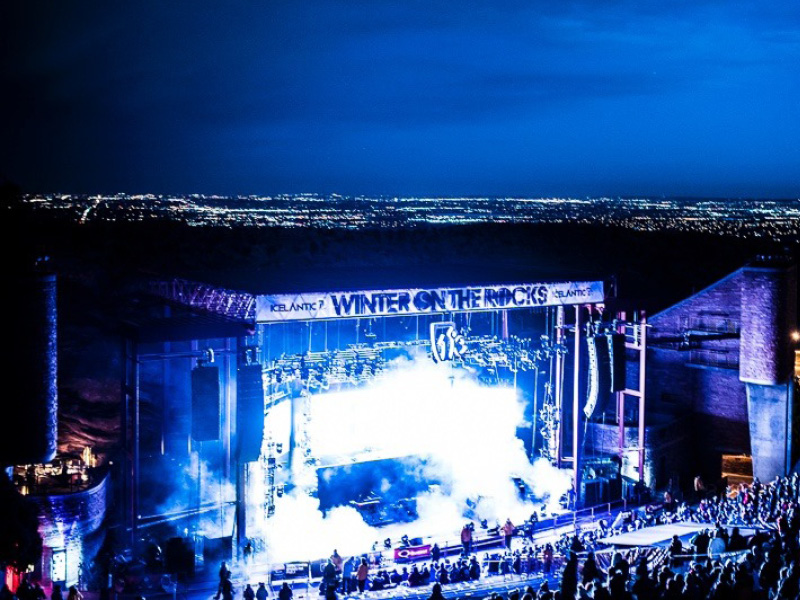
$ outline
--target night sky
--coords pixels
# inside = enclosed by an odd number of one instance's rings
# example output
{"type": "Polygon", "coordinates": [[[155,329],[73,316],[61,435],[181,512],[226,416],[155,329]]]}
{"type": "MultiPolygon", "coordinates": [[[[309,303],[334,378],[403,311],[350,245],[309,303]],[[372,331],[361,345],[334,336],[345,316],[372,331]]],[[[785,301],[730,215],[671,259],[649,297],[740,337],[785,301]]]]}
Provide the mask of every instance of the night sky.
{"type": "Polygon", "coordinates": [[[337,192],[346,194],[584,196],[648,195],[800,197],[800,2],[681,1],[415,2],[354,1],[150,2],[37,2],[24,0],[0,6],[0,176],[31,192],[95,192],[218,193],[337,192]]]}

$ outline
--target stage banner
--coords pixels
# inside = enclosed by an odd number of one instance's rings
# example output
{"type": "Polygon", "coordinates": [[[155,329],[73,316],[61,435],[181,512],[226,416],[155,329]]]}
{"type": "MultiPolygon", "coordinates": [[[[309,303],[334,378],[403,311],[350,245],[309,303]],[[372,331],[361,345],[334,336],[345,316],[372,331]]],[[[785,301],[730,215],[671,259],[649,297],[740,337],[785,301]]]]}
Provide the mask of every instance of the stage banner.
{"type": "Polygon", "coordinates": [[[256,296],[256,321],[261,323],[383,316],[396,316],[434,314],[463,311],[483,311],[504,309],[599,303],[604,301],[604,287],[602,281],[584,282],[530,283],[507,285],[477,286],[446,288],[386,290],[377,291],[333,292],[269,295],[256,296]]]}
{"type": "Polygon", "coordinates": [[[285,563],[284,567],[285,579],[291,579],[306,578],[310,577],[311,568],[310,567],[310,563],[306,562],[291,562],[289,563],[285,563]]]}
{"type": "Polygon", "coordinates": [[[414,546],[403,548],[396,548],[394,551],[394,560],[397,562],[404,562],[419,559],[431,557],[431,545],[423,545],[421,546],[414,546]]]}

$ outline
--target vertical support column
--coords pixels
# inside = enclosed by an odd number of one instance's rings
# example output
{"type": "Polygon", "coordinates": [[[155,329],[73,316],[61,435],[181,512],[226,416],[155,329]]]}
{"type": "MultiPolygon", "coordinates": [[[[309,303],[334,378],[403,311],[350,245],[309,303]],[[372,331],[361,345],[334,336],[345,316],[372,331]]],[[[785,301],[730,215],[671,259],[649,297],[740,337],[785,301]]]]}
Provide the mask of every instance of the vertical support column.
{"type": "MultiPolygon", "coordinates": [[[[160,429],[160,456],[166,455],[166,425],[169,421],[167,408],[168,402],[169,385],[172,377],[172,368],[170,355],[173,349],[171,341],[164,341],[162,347],[163,357],[160,362],[161,372],[161,387],[160,391],[161,399],[161,416],[159,425],[160,429]]],[[[163,318],[170,318],[172,315],[172,307],[166,304],[163,308],[163,318]]]]}
{"type": "Polygon", "coordinates": [[[232,351],[234,345],[231,338],[224,338],[224,351],[222,361],[223,383],[223,421],[222,434],[223,456],[223,473],[226,480],[230,481],[232,477],[231,469],[233,436],[235,435],[235,427],[233,418],[235,414],[235,398],[236,370],[237,358],[232,351]]]}
{"type": "MultiPolygon", "coordinates": [[[[558,422],[556,436],[556,459],[557,467],[562,468],[563,459],[563,446],[562,441],[563,429],[562,425],[564,417],[563,410],[563,379],[564,361],[563,354],[557,350],[555,360],[555,368],[554,379],[555,383],[554,390],[555,410],[558,417],[558,422]]],[[[563,306],[557,306],[556,311],[555,336],[555,343],[558,349],[563,342],[564,335],[563,330],[565,322],[565,310],[563,306]]]]}
{"type": "Polygon", "coordinates": [[[237,556],[240,549],[244,547],[247,536],[247,509],[246,494],[248,470],[248,463],[237,461],[236,466],[236,540],[237,556]]]}
{"type": "MultiPolygon", "coordinates": [[[[123,361],[121,379],[121,394],[120,429],[123,445],[121,479],[123,512],[124,516],[123,523],[126,531],[133,536],[132,502],[132,459],[131,440],[129,432],[131,398],[133,394],[133,385],[132,381],[133,371],[132,362],[133,342],[126,337],[122,342],[123,361]]],[[[133,544],[133,537],[128,542],[133,544]]]]}
{"type": "Polygon", "coordinates": [[[639,480],[644,482],[645,446],[645,400],[646,392],[645,388],[646,376],[646,314],[642,311],[639,323],[639,393],[639,420],[638,443],[638,450],[639,480]]]}
{"type": "MultiPolygon", "coordinates": [[[[202,493],[201,471],[202,451],[202,442],[194,440],[192,433],[193,428],[190,423],[187,439],[187,454],[191,462],[192,458],[192,452],[196,453],[197,467],[197,471],[193,474],[195,479],[195,489],[193,490],[195,501],[195,516],[192,522],[192,530],[195,532],[199,531],[200,510],[202,493]]],[[[192,358],[189,359],[190,370],[198,366],[198,357],[200,345],[200,340],[192,339],[190,345],[192,358]]],[[[194,405],[191,409],[194,410],[194,405]]],[[[194,420],[194,413],[192,417],[194,420]]]]}
{"type": "MultiPolygon", "coordinates": [[[[247,535],[246,527],[247,515],[246,509],[247,505],[246,499],[247,477],[247,464],[240,459],[241,433],[237,427],[230,445],[237,449],[233,454],[233,459],[235,490],[235,520],[237,553],[244,546],[247,535]]],[[[231,344],[231,339],[226,340],[226,349],[230,350],[232,345],[235,350],[232,369],[230,371],[230,384],[235,410],[229,421],[237,424],[241,421],[239,413],[240,407],[238,395],[238,364],[241,359],[244,365],[248,361],[241,355],[245,352],[246,345],[244,337],[236,337],[231,344]]]]}
{"type": "Polygon", "coordinates": [[[163,457],[166,452],[166,423],[168,422],[167,401],[168,388],[171,377],[171,368],[169,356],[172,350],[171,343],[167,341],[163,343],[163,350],[164,358],[160,361],[161,371],[161,384],[160,388],[161,402],[161,416],[159,425],[160,429],[160,453],[163,457]]]}
{"type": "MultiPolygon", "coordinates": [[[[533,405],[532,418],[532,434],[531,445],[530,462],[533,463],[536,458],[536,444],[538,424],[538,411],[539,409],[538,396],[540,364],[537,360],[534,367],[535,371],[534,376],[533,405]]],[[[517,372],[514,373],[515,391],[516,389],[517,372]]]]}
{"type": "MultiPolygon", "coordinates": [[[[621,465],[624,457],[625,441],[625,394],[623,390],[615,393],[617,406],[616,410],[618,426],[618,451],[621,465]]],[[[617,318],[620,323],[617,328],[617,332],[623,335],[627,334],[625,322],[626,318],[626,312],[619,312],[617,318]]]]}
{"type": "Polygon", "coordinates": [[[137,535],[139,512],[140,457],[140,384],[138,350],[138,345],[132,342],[131,355],[132,396],[133,408],[133,453],[131,507],[131,539],[135,543],[137,535]]]}
{"type": "Polygon", "coordinates": [[[575,509],[582,503],[581,482],[582,476],[581,445],[582,432],[581,423],[580,354],[582,319],[582,309],[581,305],[575,305],[575,314],[574,342],[573,357],[574,362],[573,381],[573,403],[572,428],[573,476],[576,501],[575,509]]]}

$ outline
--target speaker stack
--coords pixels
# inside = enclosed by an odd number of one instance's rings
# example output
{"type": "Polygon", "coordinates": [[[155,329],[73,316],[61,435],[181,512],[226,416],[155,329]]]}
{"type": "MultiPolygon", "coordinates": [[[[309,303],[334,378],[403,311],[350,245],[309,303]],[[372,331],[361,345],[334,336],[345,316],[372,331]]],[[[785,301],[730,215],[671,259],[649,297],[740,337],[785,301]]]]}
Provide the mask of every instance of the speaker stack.
{"type": "Polygon", "coordinates": [[[264,418],[264,390],[261,363],[243,365],[238,369],[237,378],[237,421],[238,455],[240,462],[250,462],[258,460],[263,440],[264,418]]]}
{"type": "Polygon", "coordinates": [[[192,438],[196,441],[215,441],[220,439],[220,376],[218,367],[203,365],[192,370],[191,375],[192,399],[192,420],[191,424],[192,438]]]}

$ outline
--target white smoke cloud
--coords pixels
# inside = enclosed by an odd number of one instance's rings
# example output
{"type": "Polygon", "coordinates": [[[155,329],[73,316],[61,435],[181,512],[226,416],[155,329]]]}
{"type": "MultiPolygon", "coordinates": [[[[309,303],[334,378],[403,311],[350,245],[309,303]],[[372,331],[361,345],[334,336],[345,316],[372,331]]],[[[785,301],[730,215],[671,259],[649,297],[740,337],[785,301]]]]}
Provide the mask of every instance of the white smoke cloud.
{"type": "Polygon", "coordinates": [[[194,451],[189,454],[189,461],[176,473],[165,474],[165,480],[161,485],[173,485],[174,489],[167,499],[156,507],[154,514],[165,515],[168,520],[171,515],[188,514],[189,518],[176,520],[176,533],[182,535],[187,534],[191,531],[213,538],[230,535],[233,528],[233,503],[235,499],[235,486],[210,465],[208,461],[201,458],[199,452],[194,451]]]}
{"type": "MultiPolygon", "coordinates": [[[[442,536],[455,540],[465,519],[464,512],[468,500],[475,504],[474,517],[503,523],[507,517],[518,524],[528,518],[535,506],[520,499],[513,477],[523,479],[540,499],[554,505],[570,485],[570,475],[540,459],[531,464],[522,443],[515,435],[517,426],[523,423],[523,403],[513,386],[482,386],[473,372],[443,364],[434,364],[426,357],[394,361],[383,377],[362,387],[313,395],[308,430],[313,455],[326,464],[338,464],[367,459],[414,456],[425,458],[422,477],[440,483],[417,498],[418,520],[409,524],[395,524],[377,529],[366,525],[357,511],[347,506],[330,510],[324,518],[318,509],[318,500],[308,495],[313,484],[307,467],[293,477],[295,483],[306,482],[278,500],[274,517],[263,519],[263,483],[251,476],[250,496],[259,500],[250,508],[252,533],[263,532],[270,560],[279,561],[325,557],[336,547],[344,555],[368,551],[375,542],[384,538],[442,536]]],[[[288,446],[289,402],[274,408],[265,425],[275,441],[288,446]]]]}

